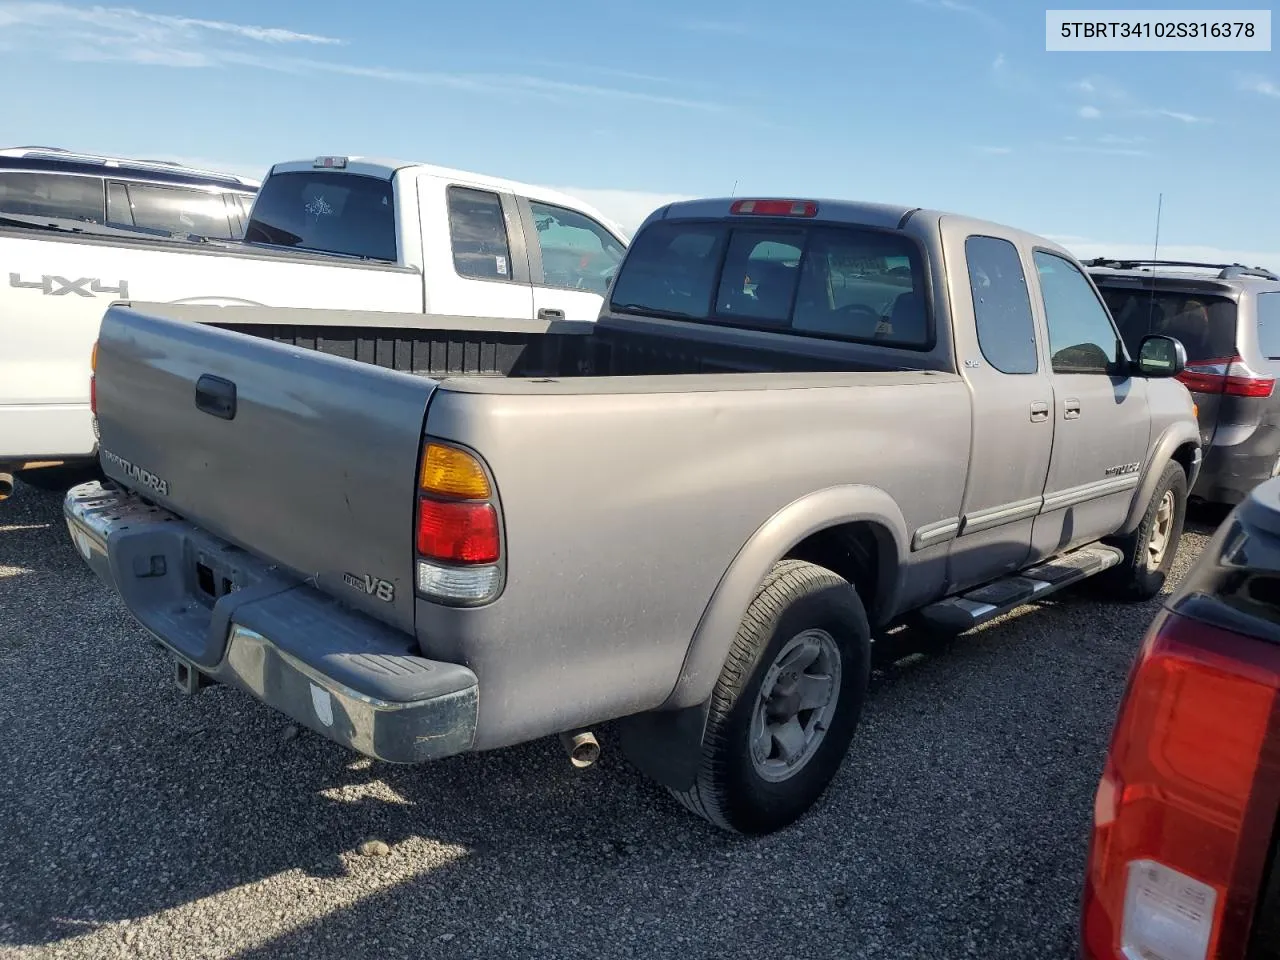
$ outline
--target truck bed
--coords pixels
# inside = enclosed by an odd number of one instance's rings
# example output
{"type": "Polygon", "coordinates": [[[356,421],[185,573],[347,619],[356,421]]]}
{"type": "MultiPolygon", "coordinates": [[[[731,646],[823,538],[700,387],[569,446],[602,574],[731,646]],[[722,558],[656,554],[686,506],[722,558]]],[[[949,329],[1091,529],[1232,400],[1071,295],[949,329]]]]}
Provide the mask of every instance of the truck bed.
{"type": "Polygon", "coordinates": [[[700,324],[613,316],[594,323],[523,321],[501,318],[431,317],[432,329],[423,329],[420,314],[379,314],[380,325],[368,325],[369,315],[340,311],[222,308],[214,319],[205,307],[187,308],[149,304],[137,306],[152,316],[197,319],[220,328],[402,372],[429,377],[495,377],[523,379],[779,372],[838,372],[942,369],[932,355],[922,353],[905,363],[898,357],[906,351],[888,351],[874,346],[700,324]],[[296,313],[298,323],[280,323],[281,316],[296,313]]]}

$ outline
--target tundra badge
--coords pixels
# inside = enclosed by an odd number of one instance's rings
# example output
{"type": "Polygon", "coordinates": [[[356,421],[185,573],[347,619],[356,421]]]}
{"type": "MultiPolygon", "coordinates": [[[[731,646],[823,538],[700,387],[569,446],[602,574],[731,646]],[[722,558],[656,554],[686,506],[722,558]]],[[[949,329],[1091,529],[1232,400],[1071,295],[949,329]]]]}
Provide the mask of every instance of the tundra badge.
{"type": "Polygon", "coordinates": [[[108,450],[102,449],[102,455],[107,461],[120,469],[132,480],[149,488],[161,496],[167,496],[169,492],[169,485],[168,481],[133,463],[108,450]]]}
{"type": "Polygon", "coordinates": [[[360,577],[350,573],[343,573],[343,579],[347,585],[385,602],[394,602],[394,585],[388,580],[367,575],[360,577]]]}

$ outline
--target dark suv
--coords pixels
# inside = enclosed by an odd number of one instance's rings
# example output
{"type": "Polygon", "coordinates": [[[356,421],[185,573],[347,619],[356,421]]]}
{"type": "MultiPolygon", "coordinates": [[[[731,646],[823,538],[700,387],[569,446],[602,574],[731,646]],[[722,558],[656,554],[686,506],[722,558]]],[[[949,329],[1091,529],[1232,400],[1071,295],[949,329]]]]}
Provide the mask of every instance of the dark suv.
{"type": "Polygon", "coordinates": [[[241,239],[259,183],[232,175],[182,166],[174,163],[74,153],[59,148],[19,147],[0,150],[0,217],[82,221],[167,236],[177,234],[236,241],[241,239]]]}
{"type": "Polygon", "coordinates": [[[1161,333],[1179,339],[1187,350],[1187,366],[1179,378],[1189,388],[1197,405],[1205,461],[1191,497],[1205,502],[1232,505],[1240,503],[1258,483],[1280,474],[1280,395],[1275,382],[1280,373],[1280,277],[1265,269],[1175,261],[1127,261],[1099,259],[1084,263],[1108,305],[1129,351],[1135,354],[1144,336],[1161,333]]]}

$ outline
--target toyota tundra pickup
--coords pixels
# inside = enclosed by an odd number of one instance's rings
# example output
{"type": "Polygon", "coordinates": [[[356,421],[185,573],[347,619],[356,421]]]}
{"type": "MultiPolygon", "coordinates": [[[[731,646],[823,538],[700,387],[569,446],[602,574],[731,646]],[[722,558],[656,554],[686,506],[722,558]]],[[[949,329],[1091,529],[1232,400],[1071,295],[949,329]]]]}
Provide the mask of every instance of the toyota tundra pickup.
{"type": "Polygon", "coordinates": [[[1015,229],[944,212],[826,200],[727,199],[680,202],[653,212],[628,248],[596,323],[529,325],[457,318],[448,331],[370,330],[361,350],[334,356],[326,340],[296,337],[293,310],[244,308],[245,323],[190,324],[163,305],[117,304],[106,312],[96,350],[95,398],[106,482],[76,486],[65,497],[65,518],[79,552],[169,656],[184,690],[228,683],[336,742],[385,762],[412,763],[560,735],[583,764],[599,749],[593,731],[609,721],[628,757],[696,813],[723,829],[756,835],[786,827],[820,798],[848,750],[866,697],[871,649],[900,624],[949,637],[1085,579],[1118,598],[1151,598],[1161,589],[1181,535],[1187,491],[1200,466],[1199,435],[1178,341],[1150,335],[1130,357],[1094,284],[1062,247],[1015,229]]]}
{"type": "MultiPolygon", "coordinates": [[[[535,186],[429,165],[355,157],[322,157],[272,166],[255,199],[241,242],[212,240],[210,227],[197,237],[144,235],[107,181],[106,222],[85,222],[74,200],[104,189],[104,181],[80,170],[50,169],[37,184],[0,186],[22,196],[0,209],[0,467],[0,501],[12,491],[14,473],[35,485],[66,490],[67,478],[98,459],[87,393],[90,349],[107,305],[120,299],[223,305],[267,305],[322,309],[359,307],[375,327],[382,312],[415,314],[413,326],[426,329],[453,315],[530,319],[594,320],[626,241],[624,232],[580,200],[535,186]]],[[[221,194],[188,213],[209,220],[230,215],[221,194]]],[[[298,313],[296,324],[324,337],[323,316],[298,313]]]]}

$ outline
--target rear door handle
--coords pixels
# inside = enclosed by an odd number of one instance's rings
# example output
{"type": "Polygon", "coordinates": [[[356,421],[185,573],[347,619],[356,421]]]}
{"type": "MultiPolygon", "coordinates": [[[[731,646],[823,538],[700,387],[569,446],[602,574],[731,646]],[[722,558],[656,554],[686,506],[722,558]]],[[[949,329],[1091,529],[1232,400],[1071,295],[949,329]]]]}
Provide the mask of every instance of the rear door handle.
{"type": "Polygon", "coordinates": [[[205,374],[198,378],[195,388],[195,405],[201,411],[216,417],[227,420],[234,419],[236,412],[236,383],[210,374],[205,374]]]}
{"type": "Polygon", "coordinates": [[[1078,399],[1073,398],[1065,400],[1064,407],[1064,419],[1079,419],[1081,412],[1081,405],[1078,399]]]}
{"type": "Polygon", "coordinates": [[[1049,415],[1049,406],[1048,402],[1032,402],[1030,410],[1030,419],[1033,423],[1047,420],[1049,415]]]}
{"type": "Polygon", "coordinates": [[[565,315],[563,310],[552,308],[542,308],[537,311],[537,318],[541,320],[546,320],[551,321],[564,319],[565,315]]]}

